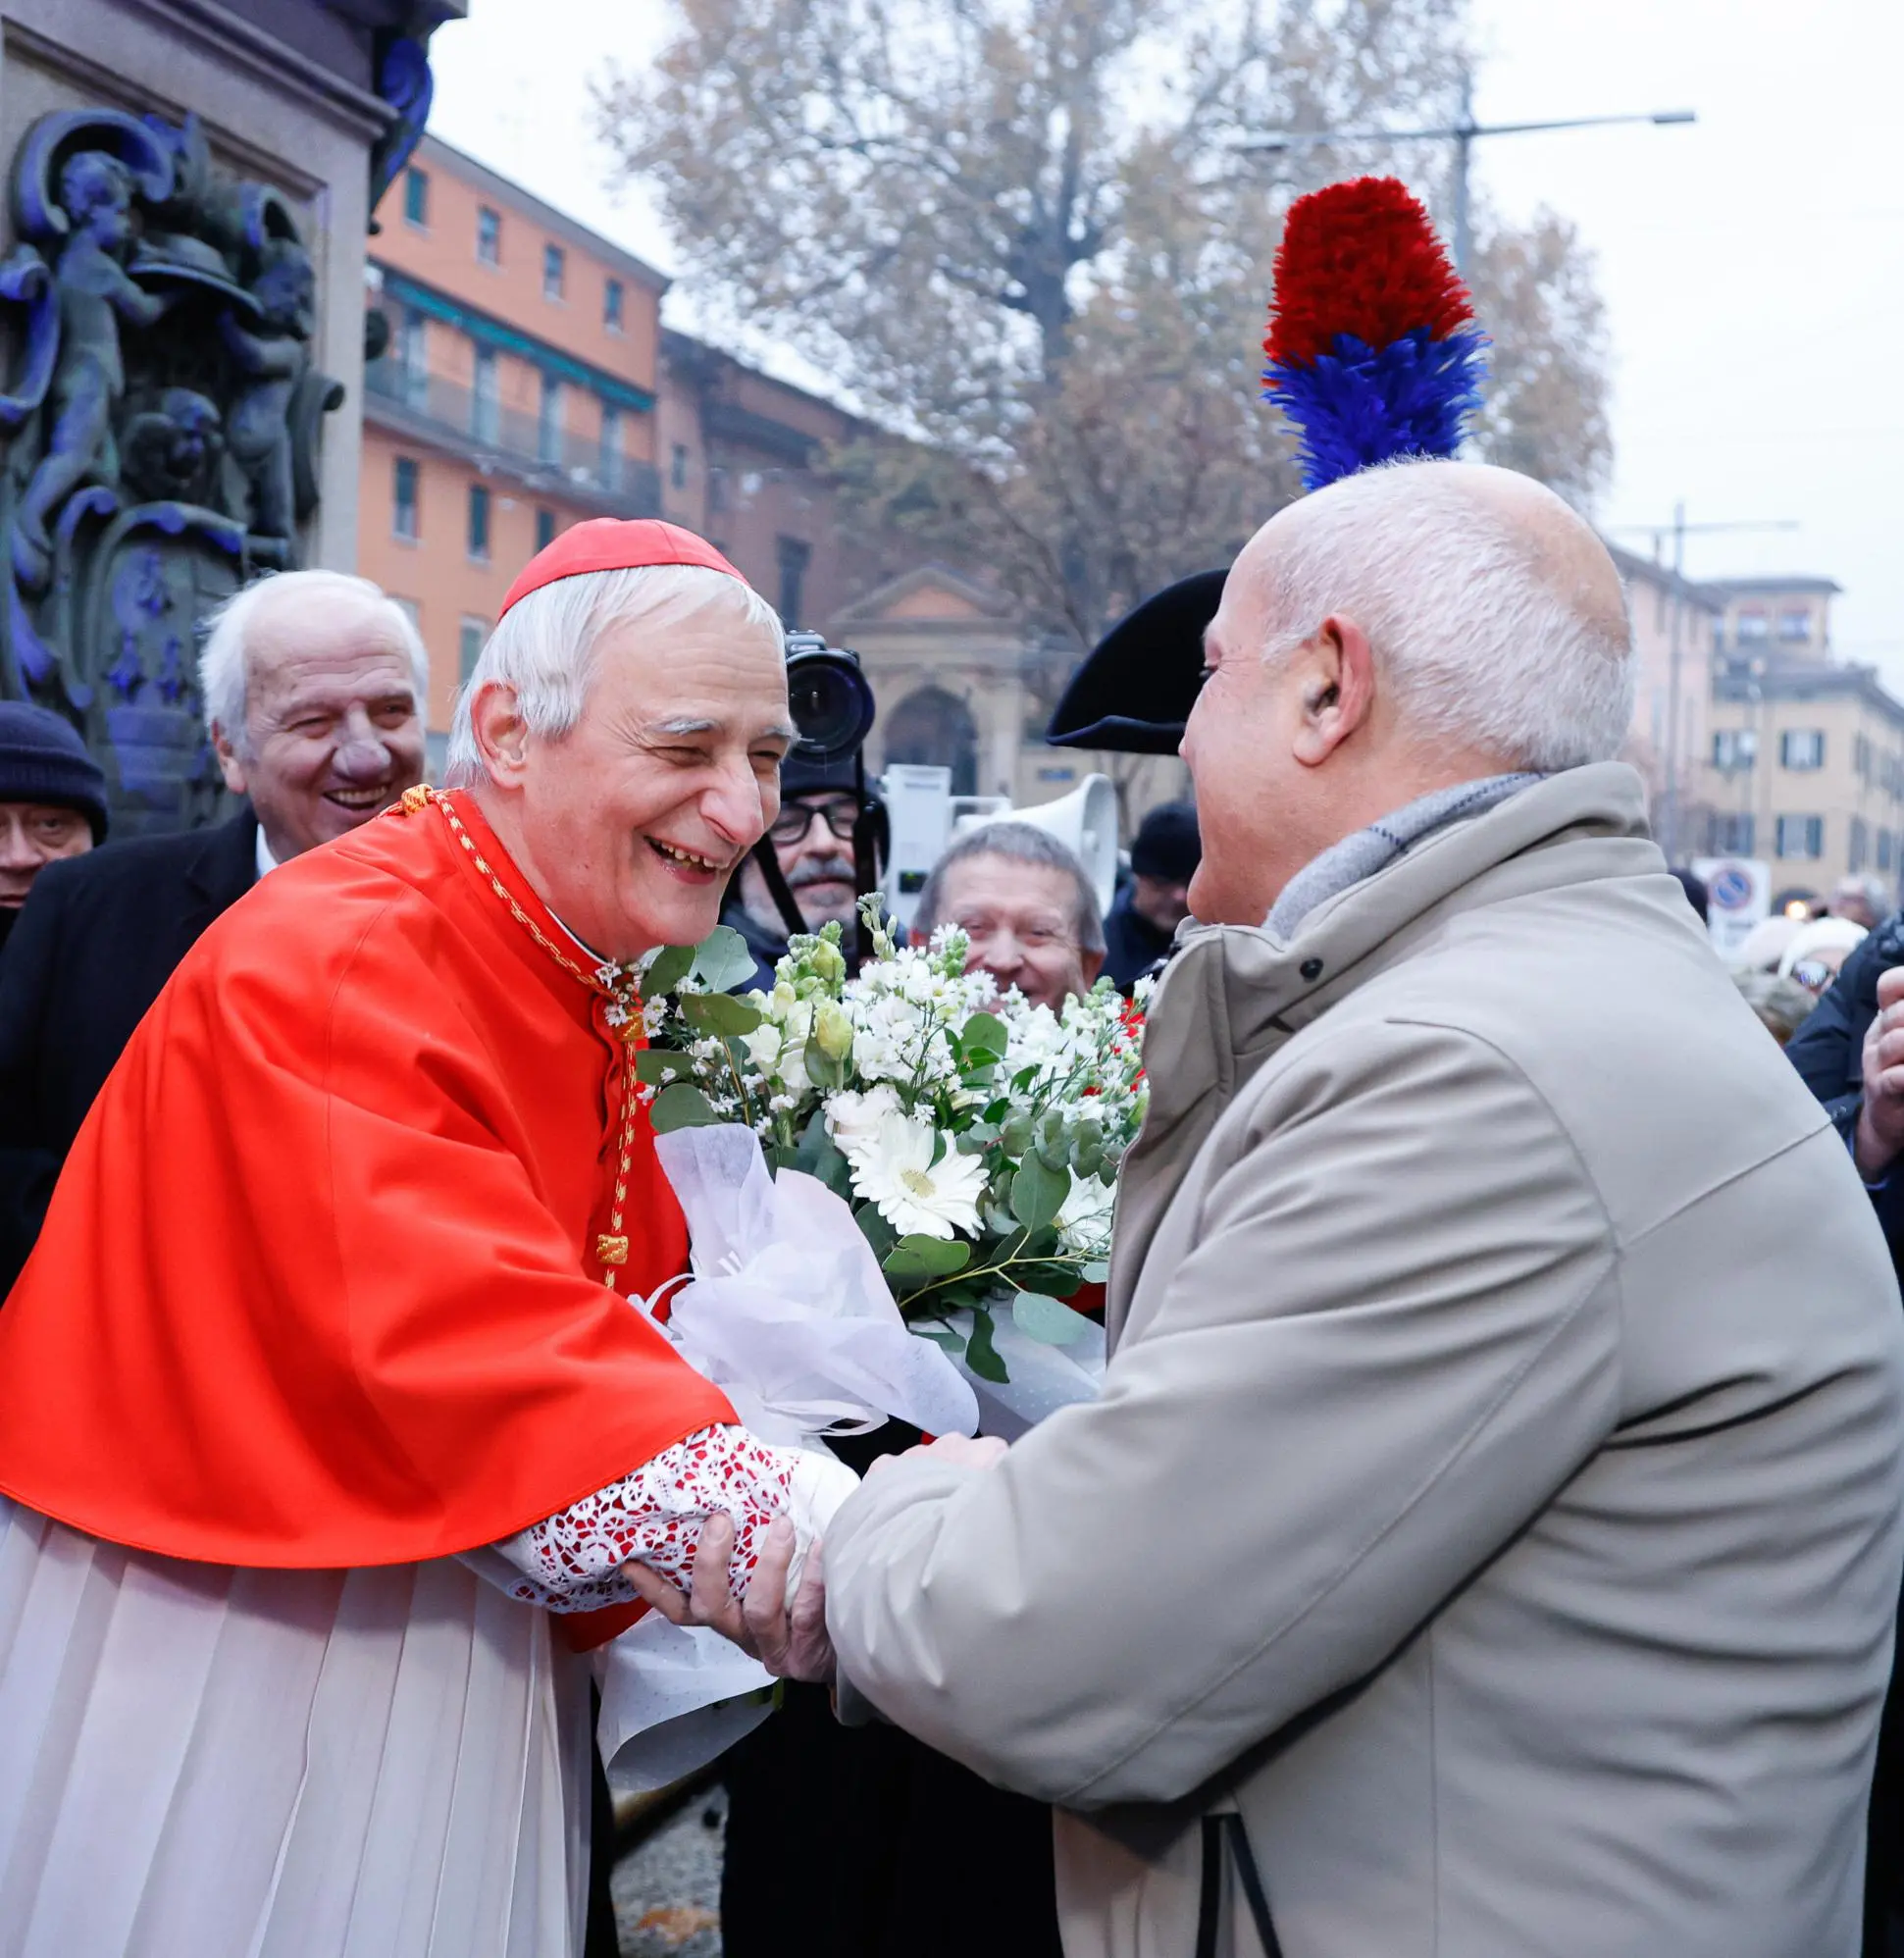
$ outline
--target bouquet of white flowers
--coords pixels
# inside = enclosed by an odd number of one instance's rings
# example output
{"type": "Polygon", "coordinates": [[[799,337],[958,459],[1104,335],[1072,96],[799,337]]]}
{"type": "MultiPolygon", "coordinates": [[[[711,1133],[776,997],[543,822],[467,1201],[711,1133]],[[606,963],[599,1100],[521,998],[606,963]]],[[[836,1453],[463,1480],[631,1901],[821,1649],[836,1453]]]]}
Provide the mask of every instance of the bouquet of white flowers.
{"type": "Polygon", "coordinates": [[[1016,1331],[1041,1344],[1064,1345],[1086,1332],[1087,1322],[1062,1302],[1105,1276],[1117,1166],[1142,1118],[1141,1015],[1105,983],[1055,1013],[964,969],[967,942],[955,929],[937,933],[928,948],[898,948],[874,908],[868,910],[876,956],[849,979],[837,923],[792,940],[771,992],[726,993],[751,963],[738,935],[723,927],[699,948],[667,948],[651,957],[642,980],[648,1047],[637,1063],[657,1134],[702,1124],[743,1124],[758,1138],[769,1167],[804,1170],[848,1202],[907,1325],[959,1359],[981,1381],[1005,1382],[994,1314],[1008,1313],[1016,1331]]]}

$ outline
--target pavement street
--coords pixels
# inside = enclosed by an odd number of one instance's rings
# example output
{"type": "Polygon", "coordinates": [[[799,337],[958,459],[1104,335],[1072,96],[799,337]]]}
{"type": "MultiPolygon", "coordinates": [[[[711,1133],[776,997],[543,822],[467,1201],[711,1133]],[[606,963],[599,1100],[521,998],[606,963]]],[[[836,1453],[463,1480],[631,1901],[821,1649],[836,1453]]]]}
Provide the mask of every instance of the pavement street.
{"type": "Polygon", "coordinates": [[[720,1958],[719,1894],[726,1804],[725,1791],[717,1785],[697,1796],[618,1864],[611,1883],[623,1958],[720,1958]]]}

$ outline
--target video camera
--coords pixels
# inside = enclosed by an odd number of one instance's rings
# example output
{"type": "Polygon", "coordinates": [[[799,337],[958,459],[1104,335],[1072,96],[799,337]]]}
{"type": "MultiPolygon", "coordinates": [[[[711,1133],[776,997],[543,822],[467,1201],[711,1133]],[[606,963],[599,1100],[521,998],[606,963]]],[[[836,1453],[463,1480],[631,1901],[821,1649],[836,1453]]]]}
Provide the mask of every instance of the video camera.
{"type": "MultiPolygon", "coordinates": [[[[797,629],[786,634],[786,668],[790,709],[798,738],[788,756],[789,763],[823,767],[849,761],[852,792],[859,805],[852,838],[855,891],[862,898],[879,888],[879,844],[884,830],[884,812],[866,786],[863,748],[876,717],[876,702],[855,651],[830,647],[820,634],[797,629]]],[[[752,854],[790,937],[808,929],[786,881],[770,835],[755,845],[752,854]]],[[[871,953],[870,934],[862,919],[856,926],[854,962],[862,962],[871,953]]]]}
{"type": "MultiPolygon", "coordinates": [[[[863,747],[876,719],[876,701],[855,652],[829,646],[819,633],[793,630],[786,635],[789,704],[798,737],[788,761],[823,767],[850,760],[850,782],[859,806],[852,845],[856,892],[861,898],[881,889],[881,857],[885,858],[884,907],[901,925],[909,925],[931,868],[955,836],[976,825],[1007,818],[1030,823],[1058,837],[1081,858],[1103,911],[1109,908],[1117,866],[1118,807],[1112,784],[1102,774],[1090,774],[1077,788],[1053,803],[1014,808],[1006,797],[956,797],[952,792],[952,771],[942,766],[890,763],[874,795],[867,786],[863,747]]],[[[771,838],[763,838],[752,853],[790,935],[808,929],[786,883],[771,838]]],[[[861,921],[855,948],[857,962],[870,954],[869,934],[861,921]]]]}

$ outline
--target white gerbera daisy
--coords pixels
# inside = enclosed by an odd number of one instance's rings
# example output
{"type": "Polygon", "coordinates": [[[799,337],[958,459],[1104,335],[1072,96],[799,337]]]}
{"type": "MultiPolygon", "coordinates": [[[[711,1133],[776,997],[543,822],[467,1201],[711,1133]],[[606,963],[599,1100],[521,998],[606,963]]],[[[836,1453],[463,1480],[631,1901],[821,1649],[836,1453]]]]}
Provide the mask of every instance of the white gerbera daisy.
{"type": "Polygon", "coordinates": [[[935,1130],[895,1108],[881,1114],[869,1130],[854,1128],[849,1142],[835,1125],[834,1138],[848,1158],[856,1194],[872,1203],[901,1235],[920,1234],[950,1240],[960,1230],[976,1231],[979,1221],[978,1205],[987,1181],[982,1159],[950,1150],[934,1164],[935,1130]]]}

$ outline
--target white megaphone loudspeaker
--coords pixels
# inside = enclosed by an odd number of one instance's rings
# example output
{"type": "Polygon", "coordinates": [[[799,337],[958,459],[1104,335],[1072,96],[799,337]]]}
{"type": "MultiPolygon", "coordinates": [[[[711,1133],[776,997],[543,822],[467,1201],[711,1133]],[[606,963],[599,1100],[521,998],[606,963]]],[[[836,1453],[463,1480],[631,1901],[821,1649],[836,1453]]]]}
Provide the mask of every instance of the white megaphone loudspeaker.
{"type": "Polygon", "coordinates": [[[1108,912],[1114,896],[1118,859],[1118,802],[1112,782],[1102,773],[1093,773],[1071,792],[1052,801],[1026,807],[999,806],[959,817],[952,828],[957,837],[1000,821],[1029,824],[1059,839],[1078,856],[1093,889],[1101,915],[1108,912]]]}

